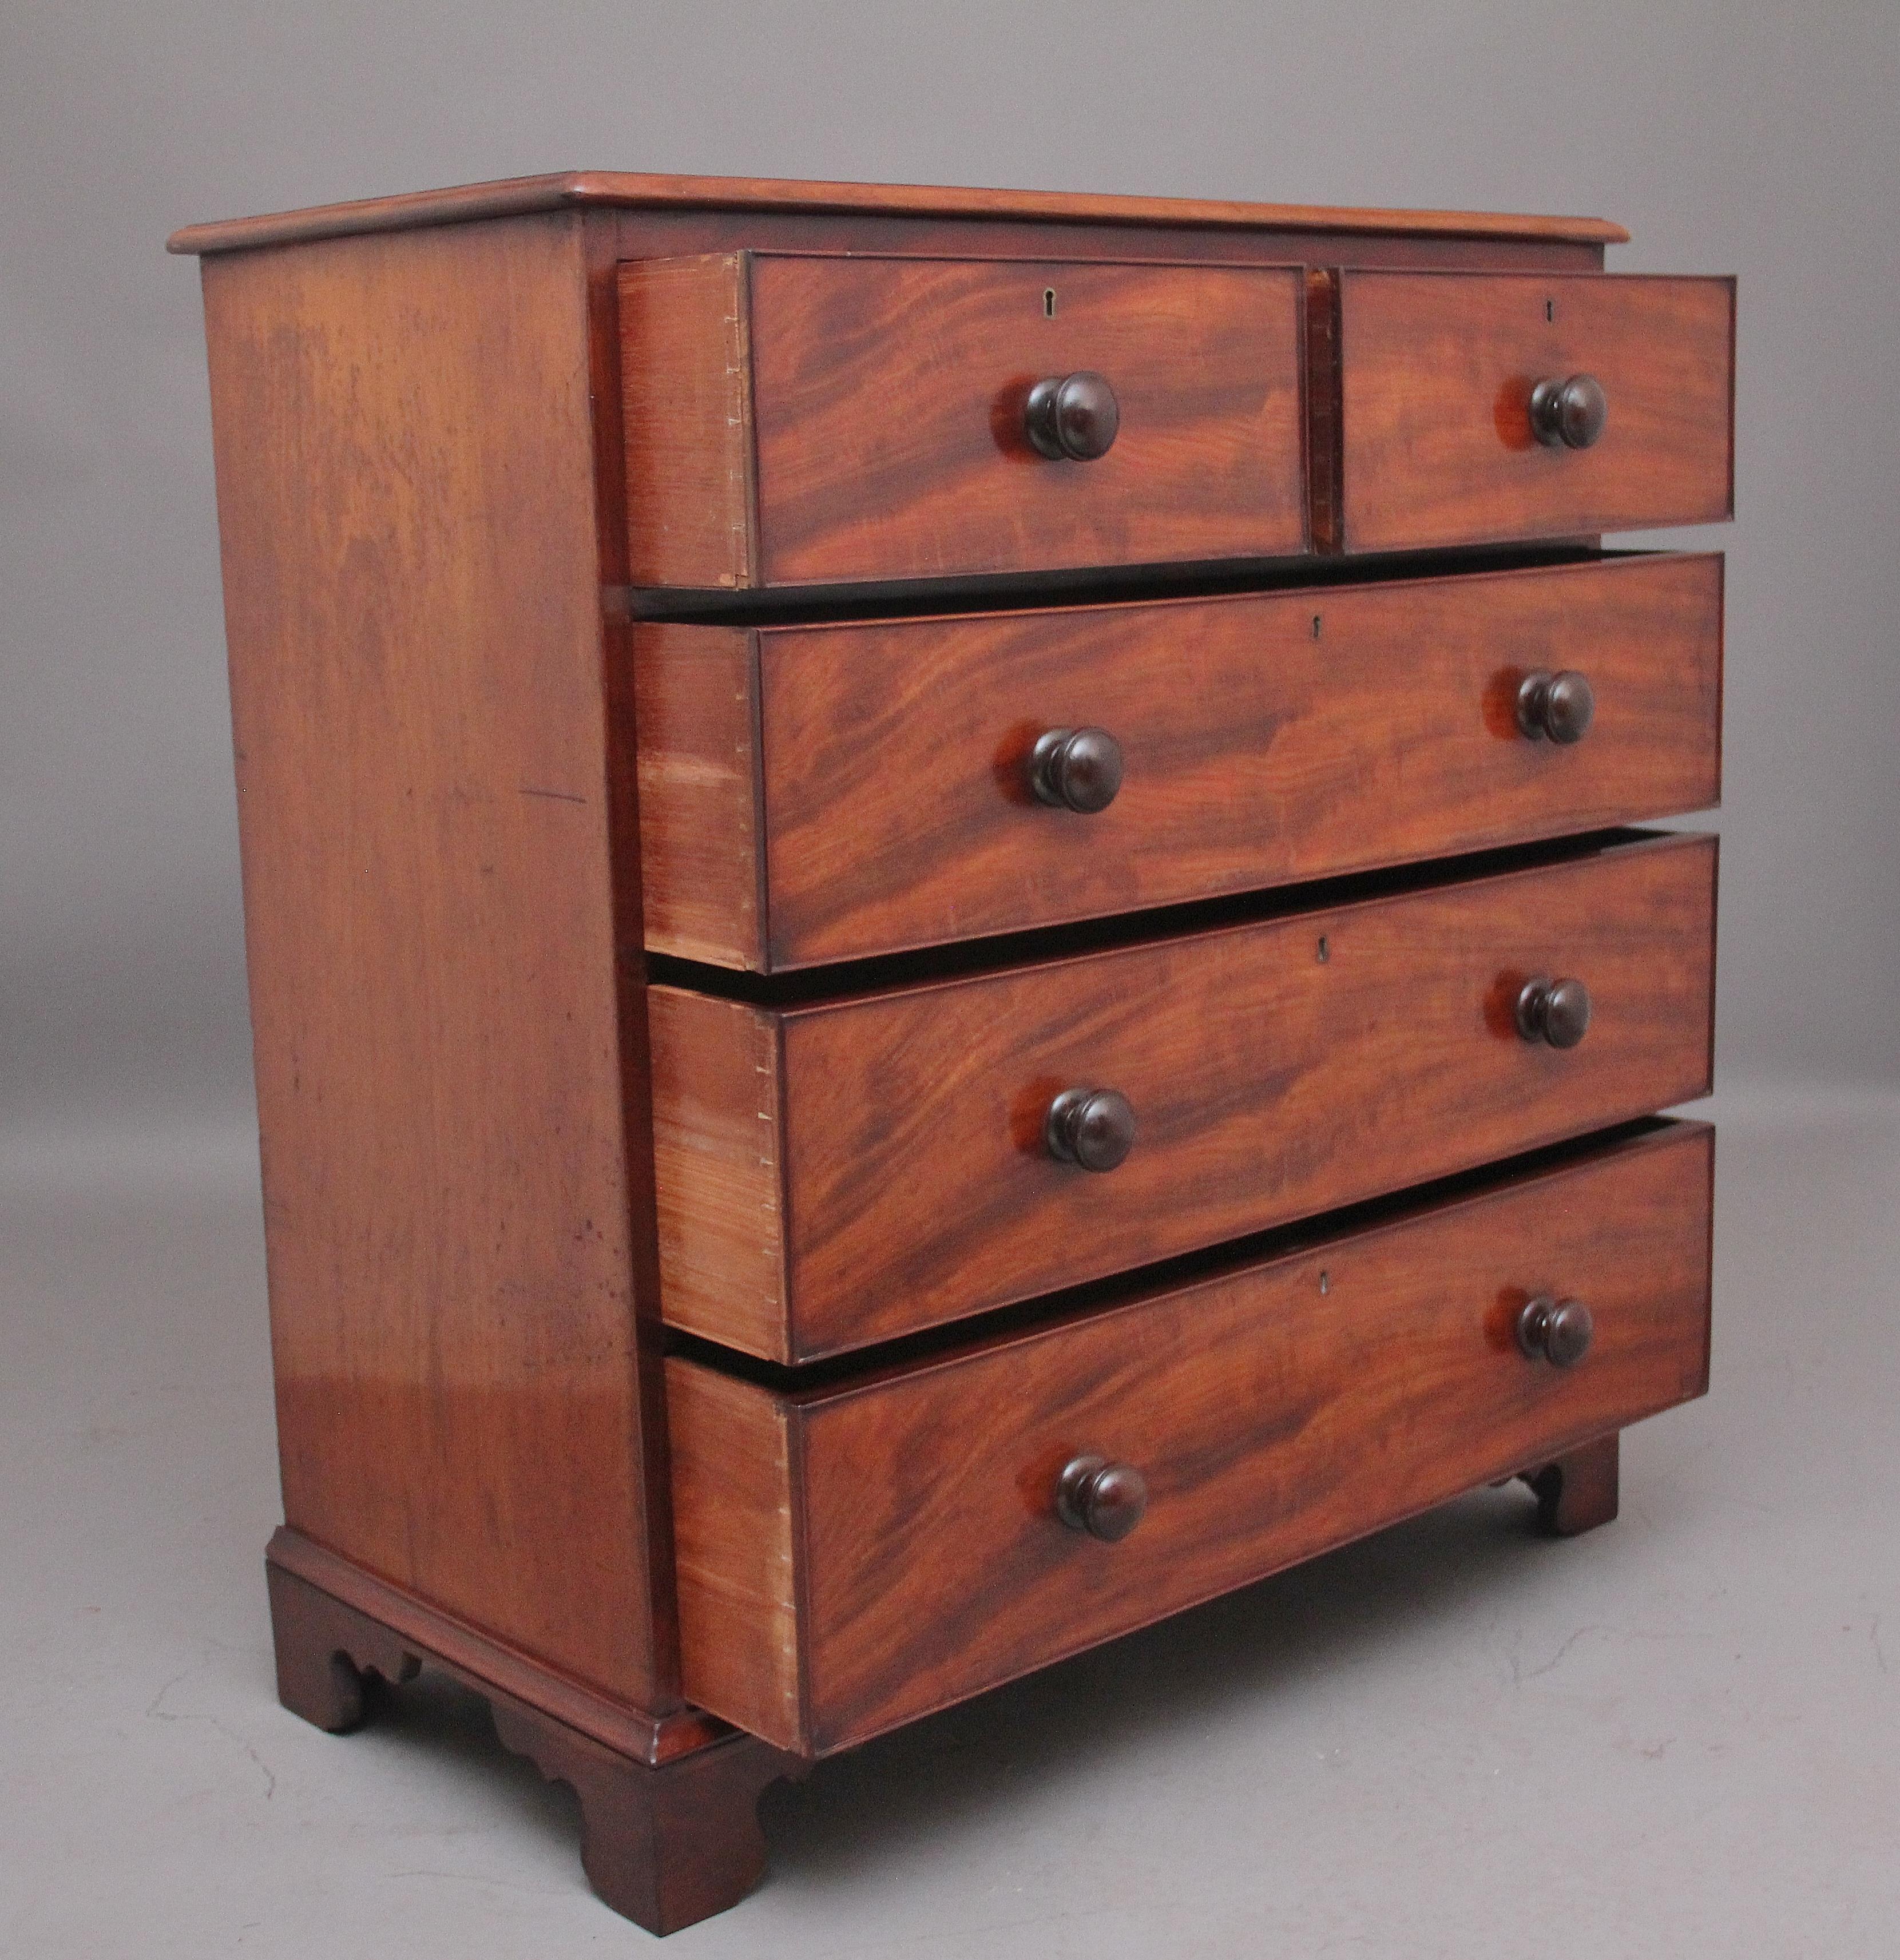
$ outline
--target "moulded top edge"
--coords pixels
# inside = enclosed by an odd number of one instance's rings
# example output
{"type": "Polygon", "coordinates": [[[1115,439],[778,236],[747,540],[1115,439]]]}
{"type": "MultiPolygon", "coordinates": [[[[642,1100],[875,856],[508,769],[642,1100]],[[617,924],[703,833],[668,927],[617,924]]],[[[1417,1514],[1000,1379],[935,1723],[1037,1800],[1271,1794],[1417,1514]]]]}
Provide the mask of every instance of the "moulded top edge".
{"type": "Polygon", "coordinates": [[[282,213],[186,226],[167,240],[167,250],[179,254],[212,254],[368,232],[384,231],[586,206],[657,208],[720,208],[801,213],[1052,221],[1260,230],[1532,240],[1601,245],[1627,241],[1625,228],[1598,218],[1363,208],[989,189],[878,185],[604,172],[554,173],[330,205],[282,213]]]}

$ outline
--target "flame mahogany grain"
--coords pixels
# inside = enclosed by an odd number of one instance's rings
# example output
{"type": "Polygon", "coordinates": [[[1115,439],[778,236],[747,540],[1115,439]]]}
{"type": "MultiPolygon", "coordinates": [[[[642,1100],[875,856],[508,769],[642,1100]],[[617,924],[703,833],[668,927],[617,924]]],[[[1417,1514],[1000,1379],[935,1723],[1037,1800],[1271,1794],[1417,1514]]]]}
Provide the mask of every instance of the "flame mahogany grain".
{"type": "Polygon", "coordinates": [[[1709,1089],[1717,844],[1710,838],[1670,835],[1612,848],[1580,860],[977,976],[775,1010],[658,985],[651,989],[663,1314],[670,1324],[788,1363],[832,1354],[1252,1231],[1671,1106],[1709,1089]],[[1095,1176],[1055,1160],[1041,1136],[1050,1099],[1071,1086],[1118,1089],[1134,1106],[1137,1141],[1118,1169],[1095,1176]],[[1538,971],[1583,976],[1596,1004],[1588,1039],[1565,1053],[1521,1039],[1512,1013],[1518,988],[1538,971]]]}
{"type": "Polygon", "coordinates": [[[1733,515],[1734,280],[1619,275],[1419,274],[1346,270],[1338,281],[1341,548],[1358,552],[1580,534],[1722,520],[1733,515]],[[1544,447],[1531,434],[1528,401],[1536,381],[1592,374],[1607,392],[1608,421],[1600,439],[1586,450],[1544,447]]]}
{"type": "Polygon", "coordinates": [[[1570,1456],[1571,1448],[1707,1389],[1712,1132],[1679,1124],[1386,1225],[1101,1312],[839,1387],[785,1392],[726,1378],[686,1358],[670,1360],[685,1685],[695,1700],[784,1747],[822,1755],[1530,1465],[1552,1528],[1575,1530],[1615,1513],[1615,1442],[1570,1456]],[[1131,1462],[1147,1483],[1147,1515],[1125,1541],[1107,1545],[1062,1526],[1054,1512],[1061,1466],[1080,1450],[1131,1462]],[[1526,1360],[1512,1332],[1516,1311],[1547,1288],[1586,1296],[1597,1322],[1590,1354],[1569,1370],[1526,1360]]]}
{"type": "Polygon", "coordinates": [[[1718,801],[1723,566],[1712,556],[1666,557],[1201,600],[773,628],[643,623],[632,632],[642,718],[641,807],[649,949],[767,972],[1097,916],[1704,808],[1718,801]],[[1048,808],[1026,791],[1029,749],[1044,728],[1086,724],[1106,727],[1122,747],[1124,780],[1109,808],[1087,816],[1048,808]],[[1537,667],[1585,671],[1600,706],[1587,740],[1571,748],[1524,739],[1511,711],[1518,682],[1537,667]]]}
{"type": "Polygon", "coordinates": [[[1307,546],[1300,363],[1305,287],[1297,269],[743,253],[629,265],[621,275],[632,574],[635,584],[691,587],[769,587],[1297,554],[1307,546]],[[1121,404],[1120,434],[1106,455],[1090,462],[1052,461],[1036,453],[1024,429],[1025,402],[1035,380],[1087,369],[1106,376],[1121,404]]]}

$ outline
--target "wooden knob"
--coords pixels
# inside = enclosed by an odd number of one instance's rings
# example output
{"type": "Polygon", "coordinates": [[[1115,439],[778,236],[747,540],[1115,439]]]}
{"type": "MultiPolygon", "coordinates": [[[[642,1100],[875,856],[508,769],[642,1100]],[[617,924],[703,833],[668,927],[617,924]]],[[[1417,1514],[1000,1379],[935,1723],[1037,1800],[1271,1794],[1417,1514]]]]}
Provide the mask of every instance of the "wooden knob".
{"type": "Polygon", "coordinates": [[[1516,1022],[1520,1035],[1529,1042],[1542,1042],[1557,1049],[1574,1048],[1583,1039],[1590,1025],[1592,1007],[1589,991],[1582,981],[1572,978],[1553,979],[1547,975],[1534,975],[1523,985],[1516,1003],[1516,1022]]]}
{"type": "Polygon", "coordinates": [[[1126,1157],[1135,1139],[1136,1119],[1128,1099],[1116,1090],[1075,1088],[1063,1091],[1052,1101],[1045,1120],[1045,1138],[1052,1156],[1093,1172],[1106,1172],[1118,1166],[1126,1157]]]}
{"type": "Polygon", "coordinates": [[[1145,1480],[1134,1466],[1091,1454],[1076,1456],[1063,1468],[1058,1479],[1055,1498],[1056,1513],[1064,1525],[1109,1543],[1125,1538],[1143,1519],[1148,1497],[1145,1480]]]}
{"type": "Polygon", "coordinates": [[[1123,769],[1122,751],[1114,737],[1102,729],[1087,727],[1051,729],[1038,738],[1032,752],[1029,773],[1033,793],[1042,803],[1081,813],[1097,813],[1112,803],[1122,784],[1123,769]]]}
{"type": "Polygon", "coordinates": [[[1030,390],[1026,405],[1025,427],[1030,442],[1042,454],[1053,460],[1088,460],[1100,458],[1112,447],[1119,430],[1119,403],[1108,380],[1100,374],[1087,371],[1037,381],[1030,390]]]}
{"type": "Polygon", "coordinates": [[[1586,676],[1577,671],[1537,670],[1527,674],[1520,686],[1516,703],[1516,722],[1523,734],[1532,740],[1546,740],[1561,746],[1580,742],[1591,726],[1594,712],[1594,692],[1586,676]]]}
{"type": "Polygon", "coordinates": [[[1544,1359],[1558,1368],[1572,1367],[1587,1353],[1593,1335],[1593,1319],[1587,1305],[1575,1298],[1558,1300],[1548,1295],[1532,1299],[1519,1313],[1516,1333],[1521,1351],[1529,1357],[1544,1359]]]}
{"type": "Polygon", "coordinates": [[[1607,401],[1602,386],[1593,375],[1580,374],[1563,379],[1545,379],[1535,384],[1530,397],[1529,416],[1532,431],[1538,441],[1546,446],[1581,450],[1591,447],[1600,437],[1606,421],[1607,401]]]}

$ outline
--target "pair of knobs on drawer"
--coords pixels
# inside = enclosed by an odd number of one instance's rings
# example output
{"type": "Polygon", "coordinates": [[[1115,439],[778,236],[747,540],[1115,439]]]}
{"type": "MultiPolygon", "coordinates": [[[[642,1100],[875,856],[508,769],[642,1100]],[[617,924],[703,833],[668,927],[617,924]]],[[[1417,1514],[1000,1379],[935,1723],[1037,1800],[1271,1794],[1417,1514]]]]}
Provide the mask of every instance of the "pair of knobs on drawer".
{"type": "MultiPolygon", "coordinates": [[[[1028,769],[1030,787],[1040,803],[1085,815],[1106,809],[1120,791],[1125,768],[1121,746],[1112,733],[1096,727],[1052,728],[1038,737],[1031,750],[1028,769]]],[[[1526,738],[1567,746],[1582,740],[1594,719],[1594,695],[1590,681],[1580,671],[1539,670],[1525,675],[1516,692],[1515,709],[1517,727],[1526,738]]]]}
{"type": "MultiPolygon", "coordinates": [[[[1071,1530],[1111,1543],[1125,1538],[1141,1522],[1149,1495],[1144,1477],[1136,1466],[1092,1452],[1073,1456],[1058,1473],[1055,1494],[1055,1510],[1060,1522],[1071,1530]]],[[[1582,1300],[1544,1295],[1532,1298],[1519,1312],[1515,1327],[1516,1341],[1524,1356],[1562,1369],[1574,1366],[1587,1354],[1593,1337],[1593,1318],[1582,1300]]]]}
{"type": "MultiPolygon", "coordinates": [[[[1098,373],[1086,371],[1036,381],[1028,393],[1024,413],[1025,433],[1036,451],[1052,460],[1093,461],[1107,453],[1119,431],[1119,403],[1109,381],[1098,373]]],[[[1593,446],[1601,436],[1607,419],[1607,398],[1599,381],[1588,374],[1546,379],[1536,383],[1529,396],[1529,417],[1533,436],[1546,447],[1582,450],[1593,446]]]]}
{"type": "MultiPolygon", "coordinates": [[[[1127,1096],[1115,1089],[1072,1087],[1060,1092],[1049,1105],[1043,1128],[1045,1147],[1055,1159],[1097,1173],[1112,1171],[1125,1160],[1135,1141],[1137,1119],[1127,1096]]],[[[1593,1008],[1589,991],[1581,979],[1537,975],[1522,984],[1513,1007],[1517,1032],[1524,1041],[1564,1051],[1578,1045],[1588,1030],[1593,1008]]]]}

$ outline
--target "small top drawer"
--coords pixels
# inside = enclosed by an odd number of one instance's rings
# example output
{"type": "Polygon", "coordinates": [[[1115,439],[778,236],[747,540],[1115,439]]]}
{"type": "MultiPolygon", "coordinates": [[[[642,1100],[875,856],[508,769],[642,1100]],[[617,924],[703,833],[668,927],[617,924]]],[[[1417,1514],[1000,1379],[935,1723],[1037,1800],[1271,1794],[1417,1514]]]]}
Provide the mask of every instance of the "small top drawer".
{"type": "Polygon", "coordinates": [[[1303,275],[1288,268],[738,254],[625,264],[619,280],[631,575],[637,586],[709,589],[781,587],[1294,554],[1308,547],[1300,390],[1303,275]]]}
{"type": "Polygon", "coordinates": [[[1346,272],[1338,275],[1335,315],[1329,318],[1323,285],[1315,320],[1315,355],[1338,368],[1338,422],[1326,428],[1327,393],[1316,388],[1316,470],[1319,542],[1348,552],[1369,552],[1509,539],[1586,536],[1612,530],[1717,520],[1732,515],[1734,282],[1723,278],[1346,272]]]}

